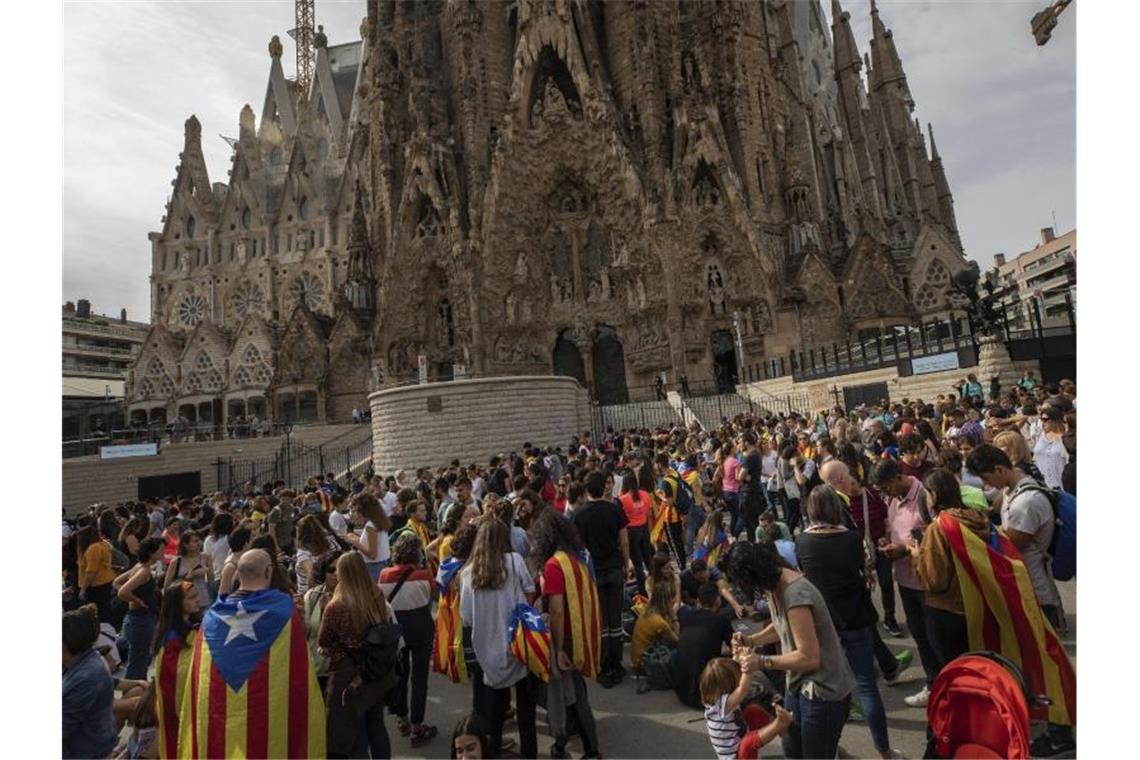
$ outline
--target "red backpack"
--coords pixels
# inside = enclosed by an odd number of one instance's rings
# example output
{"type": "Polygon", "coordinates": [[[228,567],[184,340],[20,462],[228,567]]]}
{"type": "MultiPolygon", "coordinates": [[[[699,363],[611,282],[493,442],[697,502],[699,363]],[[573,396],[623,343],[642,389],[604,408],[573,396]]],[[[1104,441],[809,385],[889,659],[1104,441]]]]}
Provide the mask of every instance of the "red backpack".
{"type": "Polygon", "coordinates": [[[1044,698],[1033,696],[1018,666],[1007,658],[995,652],[973,652],[958,657],[945,666],[934,681],[927,709],[927,718],[932,734],[925,757],[948,758],[1030,758],[1030,709],[1047,703],[1044,698]]]}

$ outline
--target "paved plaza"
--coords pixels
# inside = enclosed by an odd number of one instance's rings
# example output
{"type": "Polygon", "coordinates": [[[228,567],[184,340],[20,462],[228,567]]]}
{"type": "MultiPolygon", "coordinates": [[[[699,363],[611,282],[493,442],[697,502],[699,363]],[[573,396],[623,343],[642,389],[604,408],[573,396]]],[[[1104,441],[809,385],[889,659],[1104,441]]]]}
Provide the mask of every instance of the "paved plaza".
{"type": "MultiPolygon", "coordinates": [[[[608,758],[714,758],[702,714],[681,704],[672,692],[658,691],[637,694],[635,681],[628,678],[615,688],[607,690],[590,683],[589,696],[598,724],[599,742],[603,755],[608,758]]],[[[395,734],[393,721],[389,718],[387,724],[391,735],[393,757],[422,758],[443,758],[449,756],[447,744],[452,727],[470,710],[470,690],[468,686],[451,685],[441,676],[433,674],[429,686],[427,720],[438,726],[441,735],[427,745],[413,749],[405,739],[395,734]]],[[[879,685],[887,713],[892,746],[909,758],[921,758],[925,748],[925,716],[922,710],[908,707],[903,700],[921,687],[921,672],[916,654],[914,663],[894,686],[879,685]]],[[[864,722],[849,722],[843,732],[840,757],[876,758],[869,730],[864,722]]],[[[1070,655],[1076,657],[1076,586],[1074,582],[1058,583],[1070,628],[1063,640],[1070,655]]],[[[549,757],[552,740],[545,728],[544,712],[539,708],[539,757],[549,757]]],[[[896,651],[902,646],[915,648],[910,636],[904,639],[885,638],[886,644],[896,651]]],[[[762,757],[783,757],[779,742],[774,742],[762,750],[762,757]]],[[[581,744],[575,739],[569,745],[573,756],[581,756],[581,744]]],[[[517,736],[512,722],[507,725],[505,736],[517,736]]],[[[873,595],[878,608],[879,595],[876,590],[873,595]]]]}

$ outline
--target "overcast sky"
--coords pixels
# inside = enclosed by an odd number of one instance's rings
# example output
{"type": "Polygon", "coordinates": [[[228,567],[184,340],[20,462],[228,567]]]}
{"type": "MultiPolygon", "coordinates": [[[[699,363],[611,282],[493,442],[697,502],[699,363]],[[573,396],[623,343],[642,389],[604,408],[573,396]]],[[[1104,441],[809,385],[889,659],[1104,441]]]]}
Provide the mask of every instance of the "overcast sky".
{"type": "MultiPolygon", "coordinates": [[[[285,32],[294,25],[292,1],[263,0],[84,2],[67,0],[64,13],[64,300],[90,299],[96,312],[115,314],[125,306],[134,320],[149,318],[150,231],[158,231],[182,146],[184,120],[193,112],[200,120],[211,182],[227,181],[230,149],[218,135],[236,136],[240,108],[248,102],[260,116],[269,70],[268,41],[274,33],[283,37],[286,76],[292,76],[294,49],[285,32]]],[[[1055,211],[1058,234],[1076,225],[1076,3],[1068,8],[1047,47],[1034,45],[1028,23],[1046,0],[899,2],[879,0],[880,15],[894,34],[923,126],[931,121],[954,196],[959,227],[968,256],[989,268],[994,252],[1016,253],[1033,247],[1055,211]]],[[[316,0],[316,17],[333,44],[357,39],[366,8],[364,0],[316,0]]],[[[860,52],[869,52],[870,29],[869,2],[850,0],[843,7],[850,12],[860,52]]]]}

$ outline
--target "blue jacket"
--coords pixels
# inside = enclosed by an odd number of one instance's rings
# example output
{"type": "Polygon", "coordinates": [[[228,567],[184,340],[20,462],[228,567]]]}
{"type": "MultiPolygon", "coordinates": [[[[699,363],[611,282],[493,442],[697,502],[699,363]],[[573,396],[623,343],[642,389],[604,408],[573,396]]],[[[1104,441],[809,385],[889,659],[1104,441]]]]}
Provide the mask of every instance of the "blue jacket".
{"type": "Polygon", "coordinates": [[[115,747],[117,740],[112,710],[114,695],[114,681],[102,656],[93,648],[73,661],[63,670],[62,685],[62,757],[67,758],[91,758],[106,757],[115,747]]]}

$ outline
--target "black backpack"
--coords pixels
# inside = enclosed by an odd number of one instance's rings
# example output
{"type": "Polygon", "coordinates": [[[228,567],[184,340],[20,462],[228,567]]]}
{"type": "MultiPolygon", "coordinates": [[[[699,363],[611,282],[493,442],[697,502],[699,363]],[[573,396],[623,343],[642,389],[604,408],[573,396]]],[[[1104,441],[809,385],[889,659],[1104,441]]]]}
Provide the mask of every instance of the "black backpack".
{"type": "MultiPolygon", "coordinates": [[[[390,681],[402,677],[402,662],[400,658],[402,635],[402,628],[393,614],[391,621],[372,624],[366,632],[360,653],[355,657],[361,679],[365,681],[378,681],[391,677],[390,681]]],[[[389,604],[395,599],[414,569],[408,568],[395,586],[388,600],[389,604]]]]}
{"type": "Polygon", "coordinates": [[[395,621],[374,624],[370,626],[365,635],[362,648],[355,658],[359,669],[361,679],[365,681],[380,681],[390,674],[395,674],[399,658],[402,630],[400,625],[395,621]]]}

